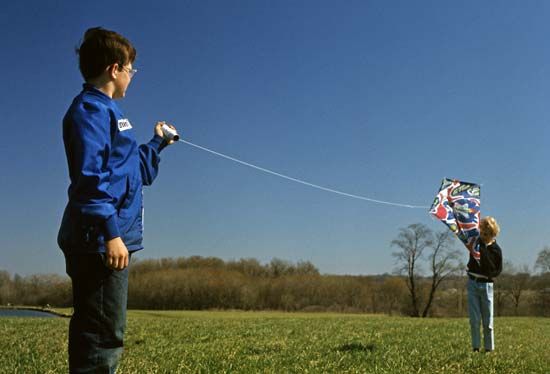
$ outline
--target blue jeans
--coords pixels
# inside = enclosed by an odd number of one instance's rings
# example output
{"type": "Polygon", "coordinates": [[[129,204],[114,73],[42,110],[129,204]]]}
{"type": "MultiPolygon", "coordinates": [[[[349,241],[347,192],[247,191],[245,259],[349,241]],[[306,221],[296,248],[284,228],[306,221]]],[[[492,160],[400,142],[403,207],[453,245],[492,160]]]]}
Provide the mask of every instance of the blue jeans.
{"type": "Polygon", "coordinates": [[[123,337],[125,329],[128,287],[128,268],[121,271],[115,271],[105,267],[103,254],[65,254],[67,274],[71,277],[73,292],[73,302],[74,312],[69,325],[69,373],[115,373],[117,365],[123,350],[123,337]]]}
{"type": "Polygon", "coordinates": [[[486,283],[478,282],[469,278],[467,287],[468,293],[468,306],[471,331],[472,347],[475,349],[479,349],[481,344],[480,335],[480,322],[483,326],[484,347],[486,351],[494,350],[493,314],[493,283],[486,283]]]}

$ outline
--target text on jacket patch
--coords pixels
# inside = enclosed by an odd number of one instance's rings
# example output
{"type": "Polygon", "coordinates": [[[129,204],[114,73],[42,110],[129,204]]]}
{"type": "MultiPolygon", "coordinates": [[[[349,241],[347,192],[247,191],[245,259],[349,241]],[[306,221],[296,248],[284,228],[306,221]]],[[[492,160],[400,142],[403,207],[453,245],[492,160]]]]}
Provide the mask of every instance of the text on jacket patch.
{"type": "Polygon", "coordinates": [[[122,119],[118,120],[118,127],[119,131],[123,131],[131,129],[132,127],[128,119],[122,119]]]}

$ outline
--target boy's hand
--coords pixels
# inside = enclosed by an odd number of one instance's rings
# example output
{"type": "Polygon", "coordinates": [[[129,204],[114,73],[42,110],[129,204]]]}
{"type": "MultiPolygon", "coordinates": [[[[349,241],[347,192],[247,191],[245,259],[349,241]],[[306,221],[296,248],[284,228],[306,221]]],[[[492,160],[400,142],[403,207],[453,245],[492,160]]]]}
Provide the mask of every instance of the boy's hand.
{"type": "Polygon", "coordinates": [[[120,237],[116,237],[106,242],[106,256],[105,263],[106,261],[106,266],[114,270],[122,270],[128,266],[129,260],[129,254],[127,249],[124,243],[120,237]]]}
{"type": "MultiPolygon", "coordinates": [[[[163,121],[159,121],[161,122],[157,122],[155,126],[155,134],[159,136],[164,138],[164,135],[162,129],[161,129],[164,124],[168,125],[171,128],[177,131],[177,130],[174,126],[163,121]]],[[[171,140],[167,141],[167,144],[170,145],[174,143],[174,140],[171,140]]]]}

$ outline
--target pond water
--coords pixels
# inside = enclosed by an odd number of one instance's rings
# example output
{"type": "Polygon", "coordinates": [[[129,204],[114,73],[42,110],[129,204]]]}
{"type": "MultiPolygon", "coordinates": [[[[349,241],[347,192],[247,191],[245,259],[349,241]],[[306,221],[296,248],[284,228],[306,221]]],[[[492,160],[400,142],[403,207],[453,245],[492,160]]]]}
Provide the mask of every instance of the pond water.
{"type": "Polygon", "coordinates": [[[12,309],[0,309],[0,317],[55,317],[59,317],[56,315],[51,313],[35,310],[12,309]]]}

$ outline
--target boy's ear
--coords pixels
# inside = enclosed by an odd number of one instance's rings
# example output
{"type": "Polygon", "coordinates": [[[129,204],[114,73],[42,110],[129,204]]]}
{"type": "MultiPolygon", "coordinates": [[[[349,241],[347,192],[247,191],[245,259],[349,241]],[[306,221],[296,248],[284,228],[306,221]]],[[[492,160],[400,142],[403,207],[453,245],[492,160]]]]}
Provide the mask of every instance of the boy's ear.
{"type": "Polygon", "coordinates": [[[116,79],[117,76],[119,71],[119,67],[118,63],[113,63],[115,64],[109,65],[106,69],[106,70],[108,74],[112,79],[116,79]]]}

